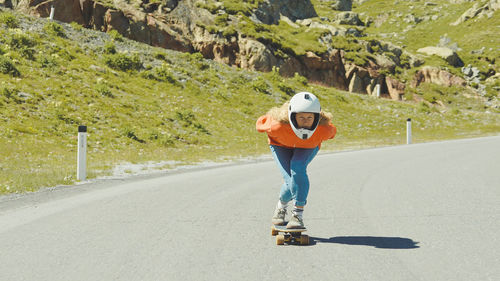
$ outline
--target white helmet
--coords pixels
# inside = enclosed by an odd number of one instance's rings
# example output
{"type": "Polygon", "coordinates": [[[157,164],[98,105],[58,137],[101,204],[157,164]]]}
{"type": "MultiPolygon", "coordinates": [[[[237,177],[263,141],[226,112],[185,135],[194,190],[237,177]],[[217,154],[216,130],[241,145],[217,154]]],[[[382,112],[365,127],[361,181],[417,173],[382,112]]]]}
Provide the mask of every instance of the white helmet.
{"type": "Polygon", "coordinates": [[[301,139],[307,139],[311,137],[315,131],[319,123],[321,107],[319,101],[317,97],[311,93],[307,92],[300,92],[293,96],[290,102],[288,113],[291,126],[295,134],[301,139]],[[312,127],[309,129],[303,128],[299,128],[295,117],[297,113],[301,112],[314,113],[314,121],[312,127]]]}

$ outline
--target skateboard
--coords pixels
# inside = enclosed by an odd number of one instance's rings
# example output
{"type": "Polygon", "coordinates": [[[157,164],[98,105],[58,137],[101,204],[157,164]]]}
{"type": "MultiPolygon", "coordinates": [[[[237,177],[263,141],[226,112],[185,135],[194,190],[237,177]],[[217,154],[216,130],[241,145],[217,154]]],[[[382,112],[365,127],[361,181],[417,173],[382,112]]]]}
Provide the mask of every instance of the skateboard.
{"type": "Polygon", "coordinates": [[[288,244],[292,244],[309,245],[309,236],[301,233],[308,230],[304,228],[302,229],[287,229],[285,225],[272,225],[271,232],[272,236],[276,236],[276,245],[284,245],[285,241],[288,244]]]}

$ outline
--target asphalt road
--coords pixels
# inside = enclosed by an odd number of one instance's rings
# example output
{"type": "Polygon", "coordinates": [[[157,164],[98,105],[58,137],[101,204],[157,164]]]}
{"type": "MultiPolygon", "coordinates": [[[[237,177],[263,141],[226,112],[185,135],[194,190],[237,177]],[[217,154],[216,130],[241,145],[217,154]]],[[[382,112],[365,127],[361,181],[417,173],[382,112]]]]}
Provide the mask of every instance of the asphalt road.
{"type": "Polygon", "coordinates": [[[270,232],[270,221],[277,199],[281,178],[274,161],[266,161],[164,174],[159,176],[106,181],[39,192],[22,196],[0,198],[0,280],[279,280],[499,280],[500,270],[500,136],[485,138],[400,146],[329,154],[319,154],[309,167],[311,189],[304,217],[312,243],[308,246],[277,246],[270,232]]]}

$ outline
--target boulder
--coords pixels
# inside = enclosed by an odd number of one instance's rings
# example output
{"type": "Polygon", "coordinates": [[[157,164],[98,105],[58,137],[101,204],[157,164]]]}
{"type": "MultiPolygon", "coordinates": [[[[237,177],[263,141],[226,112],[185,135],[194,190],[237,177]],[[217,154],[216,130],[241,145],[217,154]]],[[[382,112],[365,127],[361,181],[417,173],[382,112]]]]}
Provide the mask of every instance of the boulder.
{"type": "Polygon", "coordinates": [[[454,22],[449,25],[455,26],[460,24],[470,19],[477,17],[483,17],[485,16],[489,18],[493,15],[494,12],[500,9],[500,0],[491,0],[484,5],[480,5],[480,3],[476,3],[469,9],[465,12],[454,22]]]}
{"type": "Polygon", "coordinates": [[[392,60],[386,56],[382,54],[376,54],[375,57],[376,63],[380,68],[385,69],[392,73],[394,72],[396,67],[396,63],[392,60]]]}
{"type": "Polygon", "coordinates": [[[416,88],[422,83],[426,82],[427,83],[433,83],[438,85],[447,86],[454,86],[452,85],[461,86],[465,86],[467,82],[463,79],[448,72],[435,67],[428,66],[424,66],[423,68],[416,73],[413,79],[412,83],[412,87],[416,88]]]}
{"type": "Polygon", "coordinates": [[[324,2],[331,2],[331,8],[338,11],[351,11],[352,9],[352,0],[333,0],[329,1],[322,1],[324,2]]]}
{"type": "Polygon", "coordinates": [[[418,53],[422,53],[428,55],[436,55],[444,59],[452,66],[456,67],[460,67],[465,66],[463,62],[457,54],[452,49],[444,47],[427,47],[416,50],[418,53]]]}
{"type": "Polygon", "coordinates": [[[383,52],[388,52],[392,53],[398,57],[400,57],[401,56],[403,52],[402,48],[395,45],[389,42],[380,41],[380,48],[381,48],[383,52]]]}
{"type": "Polygon", "coordinates": [[[166,0],[165,3],[165,7],[171,10],[175,9],[177,6],[180,0],[166,0]]]}
{"type": "Polygon", "coordinates": [[[265,71],[267,72],[272,70],[272,67],[278,64],[278,60],[273,54],[271,50],[259,41],[253,39],[243,38],[239,38],[238,43],[240,52],[239,53],[239,63],[242,68],[260,71],[265,71]]]}
{"type": "Polygon", "coordinates": [[[0,0],[0,7],[11,8],[13,8],[12,1],[10,0],[0,0]]]}
{"type": "Polygon", "coordinates": [[[349,25],[363,26],[364,24],[360,19],[358,14],[354,12],[342,12],[338,14],[337,14],[334,20],[335,23],[349,25]]]}
{"type": "Polygon", "coordinates": [[[323,37],[319,40],[323,40],[326,43],[331,43],[332,41],[331,35],[332,36],[342,36],[351,35],[356,37],[360,37],[362,33],[358,30],[354,28],[337,27],[327,24],[320,23],[316,22],[313,22],[308,25],[310,29],[311,28],[318,28],[327,30],[331,33],[327,36],[323,35],[323,37]]]}
{"type": "Polygon", "coordinates": [[[369,68],[362,67],[352,64],[346,64],[346,77],[349,86],[347,91],[362,94],[371,94],[376,84],[380,83],[379,78],[380,76],[376,70],[369,68]]]}
{"type": "Polygon", "coordinates": [[[474,84],[479,84],[480,82],[480,72],[478,68],[476,67],[472,67],[470,64],[466,67],[462,67],[462,69],[461,70],[464,75],[464,77],[469,84],[476,83],[474,84]]]}
{"type": "Polygon", "coordinates": [[[354,93],[359,93],[364,94],[366,89],[366,88],[364,85],[362,78],[356,73],[355,72],[352,76],[351,80],[350,78],[349,88],[349,92],[354,93]]]}
{"type": "Polygon", "coordinates": [[[317,14],[310,0],[266,0],[261,3],[254,13],[254,18],[255,18],[265,24],[278,24],[281,16],[284,16],[288,18],[293,21],[310,18],[317,17],[317,14]]]}
{"type": "Polygon", "coordinates": [[[396,100],[402,100],[402,96],[404,95],[405,86],[406,85],[402,83],[391,77],[385,77],[386,86],[391,99],[396,100]]]}

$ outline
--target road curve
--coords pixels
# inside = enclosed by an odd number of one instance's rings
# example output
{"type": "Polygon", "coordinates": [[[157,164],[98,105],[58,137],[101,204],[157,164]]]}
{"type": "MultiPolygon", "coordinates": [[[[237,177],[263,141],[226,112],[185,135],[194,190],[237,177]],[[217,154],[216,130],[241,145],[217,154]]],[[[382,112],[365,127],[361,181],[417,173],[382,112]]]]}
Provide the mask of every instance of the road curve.
{"type": "Polygon", "coordinates": [[[276,201],[281,180],[278,169],[272,161],[223,166],[218,168],[166,174],[159,176],[107,181],[0,199],[0,280],[279,280],[498,280],[500,257],[500,136],[483,138],[410,145],[318,155],[309,168],[311,189],[304,217],[312,243],[308,246],[277,246],[270,232],[270,220],[276,201]]]}

